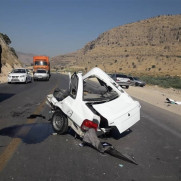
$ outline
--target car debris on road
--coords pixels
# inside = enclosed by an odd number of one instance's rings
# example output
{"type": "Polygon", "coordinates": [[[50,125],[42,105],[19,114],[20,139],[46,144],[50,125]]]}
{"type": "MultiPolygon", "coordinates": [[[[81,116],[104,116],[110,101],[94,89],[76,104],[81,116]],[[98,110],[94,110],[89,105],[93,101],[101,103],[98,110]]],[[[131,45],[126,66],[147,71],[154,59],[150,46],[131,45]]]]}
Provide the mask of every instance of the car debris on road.
{"type": "Polygon", "coordinates": [[[122,153],[118,151],[109,143],[105,142],[101,143],[97,136],[96,132],[94,128],[90,128],[85,134],[83,138],[83,143],[82,145],[90,144],[92,146],[102,153],[107,153],[113,156],[118,158],[129,162],[137,165],[137,164],[134,159],[135,158],[133,158],[128,155],[122,153]]]}
{"type": "Polygon", "coordinates": [[[116,149],[111,146],[106,146],[102,145],[96,134],[102,134],[109,133],[112,129],[117,130],[121,134],[132,126],[140,120],[140,109],[141,107],[138,101],[133,100],[116,82],[102,70],[96,67],[91,70],[83,76],[82,73],[74,73],[70,78],[69,86],[69,90],[55,89],[54,93],[47,96],[47,103],[51,108],[53,115],[51,120],[52,126],[55,132],[59,134],[65,134],[70,126],[83,140],[83,142],[91,145],[101,152],[103,153],[105,152],[111,155],[124,159],[131,160],[130,162],[135,163],[134,160],[125,155],[119,153],[116,149]]]}
{"type": "Polygon", "coordinates": [[[174,104],[181,105],[181,101],[176,101],[172,99],[168,98],[165,99],[169,102],[166,103],[174,104]]]}

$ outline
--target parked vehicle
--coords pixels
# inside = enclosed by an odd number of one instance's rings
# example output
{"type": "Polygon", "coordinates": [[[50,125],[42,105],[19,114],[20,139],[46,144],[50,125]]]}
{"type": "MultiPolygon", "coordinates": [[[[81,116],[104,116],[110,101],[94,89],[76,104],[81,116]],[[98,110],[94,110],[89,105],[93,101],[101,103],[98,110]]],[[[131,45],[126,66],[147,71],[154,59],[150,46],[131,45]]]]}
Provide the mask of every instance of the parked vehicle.
{"type": "Polygon", "coordinates": [[[49,57],[47,56],[34,56],[33,59],[33,73],[34,73],[39,69],[43,69],[47,71],[48,71],[48,72],[50,76],[50,64],[49,57]]]}
{"type": "Polygon", "coordinates": [[[104,72],[100,69],[96,67],[91,70],[83,76],[82,73],[75,73],[71,76],[69,86],[69,90],[65,91],[66,90],[56,89],[53,94],[47,95],[47,103],[51,108],[53,113],[52,120],[52,126],[55,131],[59,134],[63,134],[67,132],[69,126],[82,138],[86,132],[90,128],[95,129],[97,133],[100,132],[104,133],[108,132],[113,129],[118,130],[120,134],[132,126],[140,120],[140,106],[139,102],[135,101],[111,78],[104,72]]]}
{"type": "Polygon", "coordinates": [[[12,70],[12,72],[8,74],[8,83],[16,83],[14,82],[25,83],[32,82],[32,77],[30,71],[27,69],[21,68],[16,69],[12,70]]]}
{"type": "Polygon", "coordinates": [[[121,87],[124,87],[128,89],[131,83],[130,79],[126,76],[128,75],[120,74],[109,74],[111,78],[117,82],[121,87]]]}
{"type": "Polygon", "coordinates": [[[131,85],[143,87],[147,84],[145,82],[136,77],[128,76],[128,77],[131,81],[131,85]]]}
{"type": "Polygon", "coordinates": [[[33,77],[34,81],[39,80],[49,80],[50,76],[47,70],[42,69],[38,69],[34,74],[33,77]]]}

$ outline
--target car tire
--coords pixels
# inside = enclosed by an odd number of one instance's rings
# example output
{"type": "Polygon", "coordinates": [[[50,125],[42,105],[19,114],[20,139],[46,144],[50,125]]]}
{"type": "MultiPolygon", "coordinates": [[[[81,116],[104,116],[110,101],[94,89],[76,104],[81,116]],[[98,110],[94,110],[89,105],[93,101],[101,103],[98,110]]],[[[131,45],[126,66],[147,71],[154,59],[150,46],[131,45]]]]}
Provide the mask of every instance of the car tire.
{"type": "Polygon", "coordinates": [[[135,86],[139,86],[139,82],[138,84],[136,81],[135,86]]]}
{"type": "Polygon", "coordinates": [[[126,89],[130,88],[128,87],[130,86],[126,86],[126,89]]]}
{"type": "Polygon", "coordinates": [[[25,84],[29,83],[28,82],[28,79],[26,77],[25,84]]]}
{"type": "Polygon", "coordinates": [[[52,124],[53,130],[57,133],[61,135],[61,134],[65,134],[68,130],[68,121],[67,117],[63,112],[59,110],[60,111],[57,111],[53,114],[52,119],[52,124]]]}

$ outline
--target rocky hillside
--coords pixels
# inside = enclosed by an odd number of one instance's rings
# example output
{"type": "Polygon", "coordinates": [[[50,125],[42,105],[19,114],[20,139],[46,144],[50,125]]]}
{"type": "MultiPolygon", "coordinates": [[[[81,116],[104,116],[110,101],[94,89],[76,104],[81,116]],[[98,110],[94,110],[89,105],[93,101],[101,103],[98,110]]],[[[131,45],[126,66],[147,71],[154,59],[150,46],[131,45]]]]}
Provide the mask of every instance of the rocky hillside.
{"type": "Polygon", "coordinates": [[[88,43],[80,50],[71,54],[68,54],[55,57],[52,58],[52,62],[53,66],[57,66],[61,69],[81,70],[86,71],[95,66],[99,67],[103,69],[107,72],[120,72],[128,74],[139,75],[169,75],[174,76],[176,75],[181,76],[181,15],[170,15],[166,16],[160,16],[148,19],[133,23],[127,24],[122,26],[116,27],[108,31],[103,33],[96,39],[88,43]]]}
{"type": "Polygon", "coordinates": [[[34,54],[29,53],[17,52],[18,58],[23,65],[26,66],[30,66],[33,62],[33,56],[37,56],[34,54]]]}
{"type": "Polygon", "coordinates": [[[2,73],[0,75],[0,83],[3,82],[7,81],[7,76],[8,74],[12,69],[17,67],[21,67],[21,63],[19,61],[13,48],[8,46],[6,42],[4,40],[1,34],[0,35],[0,42],[2,49],[1,59],[2,63],[2,73]]]}

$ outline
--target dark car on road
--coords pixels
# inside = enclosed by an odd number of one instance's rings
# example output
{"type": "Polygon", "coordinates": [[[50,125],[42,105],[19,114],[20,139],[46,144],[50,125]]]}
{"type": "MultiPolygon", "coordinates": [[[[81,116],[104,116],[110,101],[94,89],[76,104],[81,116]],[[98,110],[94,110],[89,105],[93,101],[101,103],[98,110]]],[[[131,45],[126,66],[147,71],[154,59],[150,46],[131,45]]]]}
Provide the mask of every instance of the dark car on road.
{"type": "Polygon", "coordinates": [[[145,82],[141,80],[137,77],[128,76],[128,77],[131,81],[131,85],[136,86],[144,87],[146,84],[145,82]]]}

